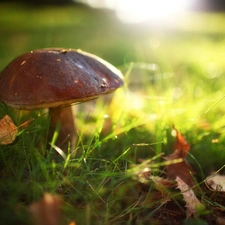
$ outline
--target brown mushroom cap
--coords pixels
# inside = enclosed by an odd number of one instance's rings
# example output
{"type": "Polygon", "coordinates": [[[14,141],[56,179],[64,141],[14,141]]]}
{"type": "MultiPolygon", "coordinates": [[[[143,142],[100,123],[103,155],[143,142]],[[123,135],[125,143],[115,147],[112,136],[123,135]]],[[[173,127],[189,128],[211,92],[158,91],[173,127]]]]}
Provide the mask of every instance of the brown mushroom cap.
{"type": "Polygon", "coordinates": [[[73,103],[87,101],[96,98],[100,95],[108,93],[123,85],[123,80],[121,72],[105,61],[94,55],[78,50],[68,50],[57,48],[41,49],[29,52],[18,57],[9,64],[0,74],[0,100],[7,104],[19,109],[33,110],[36,109],[56,107],[63,105],[69,105],[73,103]]]}

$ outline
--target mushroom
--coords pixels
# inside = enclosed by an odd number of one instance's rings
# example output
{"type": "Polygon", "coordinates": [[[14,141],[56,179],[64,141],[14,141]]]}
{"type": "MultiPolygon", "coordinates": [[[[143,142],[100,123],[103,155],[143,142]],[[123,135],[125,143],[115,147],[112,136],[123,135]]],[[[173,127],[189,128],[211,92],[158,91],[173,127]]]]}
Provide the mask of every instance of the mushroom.
{"type": "Polygon", "coordinates": [[[123,85],[123,77],[120,71],[104,60],[92,54],[79,50],[56,48],[48,48],[44,49],[38,49],[21,55],[12,61],[0,74],[0,100],[10,106],[20,110],[35,110],[49,108],[50,114],[50,134],[53,134],[58,123],[62,126],[56,144],[63,149],[68,148],[70,142],[71,148],[75,147],[76,139],[76,132],[74,118],[70,105],[74,103],[80,103],[94,99],[100,96],[111,92],[123,85]],[[60,146],[63,142],[64,144],[60,146]]]}

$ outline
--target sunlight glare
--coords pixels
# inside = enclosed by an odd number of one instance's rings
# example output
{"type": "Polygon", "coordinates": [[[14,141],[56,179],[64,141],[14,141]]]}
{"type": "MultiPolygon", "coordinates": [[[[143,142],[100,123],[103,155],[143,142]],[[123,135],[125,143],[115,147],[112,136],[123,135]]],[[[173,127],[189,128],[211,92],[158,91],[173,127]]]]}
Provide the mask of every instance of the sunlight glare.
{"type": "Polygon", "coordinates": [[[117,16],[122,22],[129,23],[136,23],[147,22],[152,23],[165,22],[169,20],[174,21],[176,15],[184,12],[192,5],[194,0],[173,0],[169,1],[161,0],[81,0],[79,1],[87,4],[92,7],[97,8],[107,8],[115,11],[117,16]]]}
{"type": "Polygon", "coordinates": [[[122,20],[120,21],[131,23],[138,23],[146,21],[151,22],[161,22],[169,19],[173,19],[173,16],[185,10],[189,6],[190,2],[190,0],[174,0],[170,1],[158,0],[118,0],[117,3],[116,9],[118,18],[122,20]]]}

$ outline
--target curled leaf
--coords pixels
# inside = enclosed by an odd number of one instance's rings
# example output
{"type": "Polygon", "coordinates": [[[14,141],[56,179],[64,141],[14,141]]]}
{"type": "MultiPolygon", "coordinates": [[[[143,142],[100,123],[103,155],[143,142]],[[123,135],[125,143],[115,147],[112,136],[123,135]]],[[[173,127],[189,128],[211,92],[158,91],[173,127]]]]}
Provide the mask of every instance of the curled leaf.
{"type": "Polygon", "coordinates": [[[15,139],[18,133],[18,129],[17,128],[10,117],[7,115],[0,120],[0,145],[4,145],[11,144],[15,139]]]}
{"type": "Polygon", "coordinates": [[[184,158],[186,157],[188,152],[190,149],[190,144],[188,143],[187,142],[185,137],[174,127],[173,128],[174,133],[175,131],[176,140],[173,147],[174,149],[174,151],[179,150],[181,151],[183,159],[184,158]]]}
{"type": "Polygon", "coordinates": [[[198,208],[202,208],[203,204],[198,200],[193,190],[179,177],[176,178],[177,184],[177,186],[180,190],[183,196],[184,200],[186,204],[187,212],[186,211],[187,218],[189,218],[193,215],[195,216],[198,208]]]}
{"type": "Polygon", "coordinates": [[[210,176],[206,178],[206,182],[209,187],[210,187],[215,191],[225,192],[225,177],[224,175],[216,174],[217,175],[210,176]]]}

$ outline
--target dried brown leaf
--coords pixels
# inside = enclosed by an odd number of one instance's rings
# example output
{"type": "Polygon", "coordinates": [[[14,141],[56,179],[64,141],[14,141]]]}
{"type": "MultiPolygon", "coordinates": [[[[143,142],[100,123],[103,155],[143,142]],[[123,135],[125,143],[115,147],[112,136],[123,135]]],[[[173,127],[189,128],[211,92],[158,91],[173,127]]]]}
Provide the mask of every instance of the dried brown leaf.
{"type": "Polygon", "coordinates": [[[193,170],[189,164],[186,160],[187,159],[182,158],[182,152],[178,150],[177,151],[170,155],[163,158],[167,161],[169,161],[177,159],[183,159],[181,162],[168,164],[166,167],[167,173],[167,178],[173,180],[177,179],[176,178],[176,177],[180,177],[184,182],[190,186],[190,187],[194,185],[194,181],[192,176],[193,170]]]}
{"type": "Polygon", "coordinates": [[[217,175],[210,176],[206,178],[206,181],[207,185],[215,191],[225,192],[225,177],[224,175],[216,174],[217,175]]]}
{"type": "Polygon", "coordinates": [[[177,179],[176,178],[176,177],[180,177],[184,182],[190,186],[194,186],[194,181],[192,176],[193,170],[189,163],[186,161],[186,157],[190,149],[190,145],[186,142],[185,136],[184,138],[179,131],[174,127],[173,128],[173,129],[176,133],[176,140],[174,144],[174,152],[168,156],[164,157],[164,159],[168,162],[172,161],[166,166],[167,172],[167,178],[173,180],[177,179]],[[179,159],[182,161],[174,163],[173,163],[175,159],[179,159]]]}
{"type": "Polygon", "coordinates": [[[193,215],[195,215],[197,211],[197,208],[201,208],[199,207],[202,206],[201,202],[198,200],[193,190],[179,177],[176,178],[177,184],[177,186],[180,190],[183,196],[184,200],[186,204],[187,212],[186,211],[187,218],[189,218],[193,215]]]}
{"type": "Polygon", "coordinates": [[[40,201],[34,203],[29,206],[29,210],[36,225],[59,225],[62,223],[62,219],[61,204],[62,202],[59,196],[53,195],[49,193],[45,193],[43,197],[40,201]]]}
{"type": "Polygon", "coordinates": [[[18,133],[18,129],[17,128],[10,117],[7,115],[0,120],[0,145],[4,145],[11,144],[15,139],[18,133]]]}

